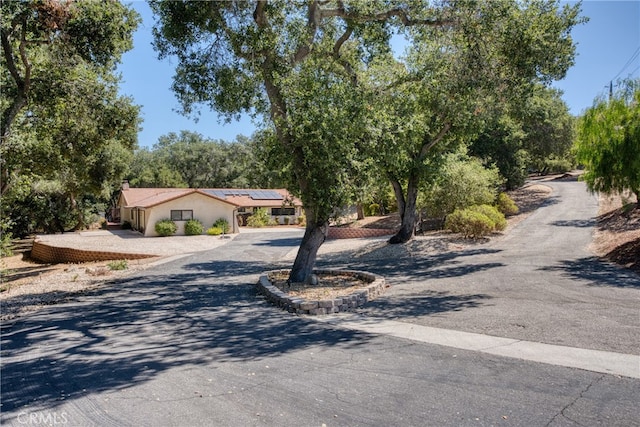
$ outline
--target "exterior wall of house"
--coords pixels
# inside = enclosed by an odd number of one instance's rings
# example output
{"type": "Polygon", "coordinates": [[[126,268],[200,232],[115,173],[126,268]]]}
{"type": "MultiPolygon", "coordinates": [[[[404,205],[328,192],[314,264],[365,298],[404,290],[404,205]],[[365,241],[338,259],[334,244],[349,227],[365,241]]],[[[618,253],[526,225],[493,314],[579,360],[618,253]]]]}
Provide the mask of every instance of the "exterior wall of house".
{"type": "MultiPolygon", "coordinates": [[[[144,236],[159,236],[155,231],[155,223],[163,219],[171,218],[171,210],[188,210],[193,211],[193,218],[202,222],[205,231],[212,226],[214,222],[220,218],[225,218],[228,222],[232,231],[236,228],[234,214],[235,207],[199,193],[194,193],[161,204],[150,208],[146,209],[145,215],[144,236]]],[[[184,235],[184,227],[187,220],[178,220],[174,222],[178,225],[177,235],[184,235]]]]}
{"type": "Polygon", "coordinates": [[[284,207],[286,208],[290,208],[294,210],[293,215],[278,215],[278,213],[282,208],[269,208],[268,211],[272,218],[276,220],[279,224],[283,225],[288,223],[291,224],[296,224],[298,221],[298,217],[300,217],[302,213],[302,207],[284,207]]]}

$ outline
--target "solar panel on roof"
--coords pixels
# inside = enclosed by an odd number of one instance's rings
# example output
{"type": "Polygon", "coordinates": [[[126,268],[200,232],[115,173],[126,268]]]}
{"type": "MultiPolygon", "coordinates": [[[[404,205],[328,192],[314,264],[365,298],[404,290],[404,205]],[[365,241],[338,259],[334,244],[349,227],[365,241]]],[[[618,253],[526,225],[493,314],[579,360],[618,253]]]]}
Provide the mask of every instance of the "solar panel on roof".
{"type": "Polygon", "coordinates": [[[283,199],[281,194],[274,190],[247,190],[225,189],[211,189],[207,190],[203,190],[219,198],[225,199],[228,197],[237,197],[242,196],[249,197],[254,200],[279,200],[283,199]]]}
{"type": "Polygon", "coordinates": [[[271,190],[249,190],[248,194],[252,199],[257,200],[281,200],[282,196],[277,191],[271,190]]]}

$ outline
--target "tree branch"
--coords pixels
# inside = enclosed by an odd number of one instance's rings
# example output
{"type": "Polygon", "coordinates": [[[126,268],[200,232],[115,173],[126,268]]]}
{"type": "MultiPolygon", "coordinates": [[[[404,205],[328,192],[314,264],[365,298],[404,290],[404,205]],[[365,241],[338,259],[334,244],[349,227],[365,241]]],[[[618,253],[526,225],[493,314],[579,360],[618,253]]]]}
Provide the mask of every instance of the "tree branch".
{"type": "Polygon", "coordinates": [[[421,163],[426,157],[430,150],[438,143],[443,139],[451,127],[451,123],[446,123],[443,127],[433,140],[427,142],[422,145],[418,158],[421,163]]]}
{"type": "Polygon", "coordinates": [[[255,21],[259,28],[264,28],[268,22],[265,13],[265,9],[267,5],[267,0],[258,0],[253,15],[255,21]]]}
{"type": "Polygon", "coordinates": [[[308,4],[307,32],[307,36],[305,40],[297,49],[293,56],[293,65],[303,60],[311,51],[311,46],[316,33],[322,19],[320,5],[318,1],[314,1],[308,4]]]}

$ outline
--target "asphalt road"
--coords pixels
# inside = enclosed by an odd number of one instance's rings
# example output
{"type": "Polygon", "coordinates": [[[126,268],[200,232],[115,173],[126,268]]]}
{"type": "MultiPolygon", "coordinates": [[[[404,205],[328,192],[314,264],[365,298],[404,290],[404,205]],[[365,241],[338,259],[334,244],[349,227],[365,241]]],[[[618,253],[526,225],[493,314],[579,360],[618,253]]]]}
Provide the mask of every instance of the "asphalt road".
{"type": "MultiPolygon", "coordinates": [[[[245,234],[216,250],[182,258],[2,326],[2,404],[1,425],[134,426],[326,426],[405,425],[426,426],[507,425],[511,426],[640,425],[637,401],[640,391],[640,380],[442,346],[388,335],[368,333],[290,315],[268,305],[256,294],[253,285],[262,271],[281,265],[278,261],[298,244],[300,232],[281,234],[245,234]]],[[[555,183],[554,201],[500,241],[462,252],[423,259],[381,261],[367,268],[384,274],[393,285],[386,296],[361,313],[371,319],[393,318],[414,325],[419,323],[502,336],[524,335],[528,339],[638,354],[638,349],[623,342],[633,333],[638,337],[640,283],[637,277],[594,261],[586,251],[596,202],[576,183],[555,183]],[[531,274],[548,279],[528,281],[531,274]],[[563,334],[563,324],[574,332],[563,334]]]]}

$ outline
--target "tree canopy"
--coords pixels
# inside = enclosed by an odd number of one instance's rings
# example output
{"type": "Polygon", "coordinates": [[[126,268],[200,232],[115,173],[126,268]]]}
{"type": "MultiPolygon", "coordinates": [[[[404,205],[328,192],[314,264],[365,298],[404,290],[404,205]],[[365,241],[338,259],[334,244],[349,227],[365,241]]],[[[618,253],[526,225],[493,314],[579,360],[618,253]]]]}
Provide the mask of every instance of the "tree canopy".
{"type": "Polygon", "coordinates": [[[576,142],[574,148],[577,160],[583,164],[586,170],[583,178],[591,191],[610,193],[631,191],[640,202],[640,79],[621,81],[618,89],[610,98],[600,97],[595,100],[593,106],[587,109],[579,121],[576,142]]]}
{"type": "Polygon", "coordinates": [[[526,94],[532,82],[547,82],[562,77],[572,62],[574,49],[569,30],[579,21],[577,5],[560,8],[557,1],[455,1],[429,2],[416,0],[392,2],[382,0],[289,2],[284,0],[247,2],[164,2],[152,0],[150,4],[159,21],[154,28],[155,45],[161,57],[173,56],[178,59],[173,87],[185,113],[192,114],[204,105],[229,118],[244,112],[265,116],[272,137],[265,140],[271,152],[290,173],[290,189],[304,201],[308,225],[289,280],[302,281],[311,273],[317,252],[326,235],[328,221],[346,199],[349,174],[358,170],[355,152],[373,146],[373,152],[386,153],[381,163],[394,184],[404,225],[397,241],[405,241],[413,235],[416,197],[423,163],[434,148],[458,142],[475,129],[477,121],[488,102],[504,103],[526,94]],[[402,34],[411,46],[400,63],[391,56],[390,40],[394,34],[402,34]]]}
{"type": "Polygon", "coordinates": [[[115,183],[121,179],[137,142],[138,110],[130,98],[118,95],[118,79],[114,73],[116,64],[124,52],[132,47],[132,34],[139,21],[137,14],[117,1],[104,2],[40,0],[31,2],[2,2],[2,55],[0,59],[3,92],[0,96],[0,108],[2,116],[2,130],[0,150],[2,175],[3,220],[12,220],[15,234],[23,234],[32,230],[57,231],[84,226],[86,202],[93,203],[98,199],[108,199],[115,183]]]}

